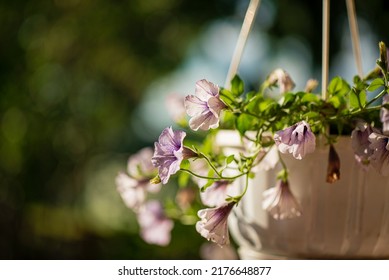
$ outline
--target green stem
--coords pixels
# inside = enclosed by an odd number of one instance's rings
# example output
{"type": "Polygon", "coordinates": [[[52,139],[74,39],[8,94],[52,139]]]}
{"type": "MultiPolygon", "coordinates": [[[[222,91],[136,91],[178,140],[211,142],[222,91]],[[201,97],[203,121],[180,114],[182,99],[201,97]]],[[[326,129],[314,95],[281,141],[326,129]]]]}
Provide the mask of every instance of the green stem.
{"type": "Polygon", "coordinates": [[[386,94],[386,88],[382,91],[375,97],[366,104],[365,107],[366,108],[371,104],[380,98],[384,95],[386,94]]]}
{"type": "Polygon", "coordinates": [[[200,154],[199,153],[200,157],[205,159],[209,165],[215,172],[219,178],[222,178],[222,176],[215,166],[213,164],[211,161],[205,154],[201,153],[200,154]]]}
{"type": "Polygon", "coordinates": [[[217,181],[220,180],[234,180],[247,174],[248,174],[248,172],[242,173],[235,176],[227,177],[222,176],[220,177],[213,177],[205,176],[197,174],[190,170],[189,169],[181,168],[180,171],[186,172],[196,177],[204,179],[213,180],[217,181]]]}

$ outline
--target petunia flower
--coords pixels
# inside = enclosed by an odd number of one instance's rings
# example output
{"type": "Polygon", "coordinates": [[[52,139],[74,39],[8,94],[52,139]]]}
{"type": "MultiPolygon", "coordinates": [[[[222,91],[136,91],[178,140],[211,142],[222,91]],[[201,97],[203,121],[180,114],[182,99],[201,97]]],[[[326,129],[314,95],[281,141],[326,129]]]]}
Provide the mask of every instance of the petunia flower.
{"type": "Polygon", "coordinates": [[[289,183],[286,181],[281,180],[276,186],[267,190],[263,192],[264,199],[262,204],[262,208],[267,211],[274,219],[281,220],[285,219],[299,217],[302,213],[301,207],[300,205],[290,190],[289,183]]]}
{"type": "Polygon", "coordinates": [[[228,187],[230,186],[230,182],[225,180],[220,180],[222,181],[217,181],[210,186],[203,192],[200,193],[200,197],[203,204],[209,207],[217,207],[222,205],[227,201],[225,201],[228,196],[227,194],[229,189],[228,187]]]}
{"type": "Polygon", "coordinates": [[[271,73],[268,78],[267,81],[271,86],[277,84],[281,93],[283,93],[291,91],[295,86],[295,84],[288,73],[284,70],[280,68],[278,68],[271,73]]]}
{"type": "Polygon", "coordinates": [[[297,159],[302,159],[306,154],[314,152],[316,145],[316,139],[310,128],[309,124],[304,121],[302,121],[294,125],[283,130],[276,132],[274,136],[274,140],[280,152],[285,153],[291,153],[297,159]]]}
{"type": "Polygon", "coordinates": [[[352,131],[351,135],[352,141],[352,147],[354,151],[356,160],[364,168],[362,169],[367,169],[370,162],[370,157],[373,153],[373,149],[370,146],[369,135],[374,132],[379,132],[373,128],[367,123],[362,121],[358,121],[356,128],[352,131]]]}
{"type": "Polygon", "coordinates": [[[209,208],[198,211],[198,216],[202,219],[196,223],[196,230],[205,238],[212,241],[221,246],[229,244],[229,236],[227,220],[230,213],[232,209],[236,202],[230,202],[216,208],[209,208]]]}
{"type": "Polygon", "coordinates": [[[154,155],[152,158],[152,164],[156,167],[158,167],[159,176],[163,184],[167,183],[171,175],[175,174],[180,168],[180,165],[183,160],[191,157],[195,157],[197,154],[183,145],[183,140],[187,134],[182,131],[175,131],[170,127],[164,129],[159,137],[158,142],[155,142],[155,146],[154,155]]]}
{"type": "MultiPolygon", "coordinates": [[[[389,110],[385,108],[381,108],[380,114],[380,118],[382,123],[382,130],[384,134],[388,133],[389,131],[389,110]]],[[[383,98],[382,104],[388,104],[389,102],[389,94],[386,94],[383,98]]]]}
{"type": "Polygon", "coordinates": [[[389,175],[389,137],[375,132],[374,132],[369,135],[370,146],[369,147],[373,150],[373,154],[370,157],[370,161],[373,166],[380,174],[384,176],[389,175]]]}
{"type": "Polygon", "coordinates": [[[219,95],[219,87],[216,85],[204,79],[196,83],[195,95],[187,95],[184,102],[187,114],[191,117],[189,124],[190,128],[196,131],[199,129],[202,130],[207,130],[211,128],[217,128],[219,124],[220,111],[226,107],[224,103],[220,100],[219,95]]]}
{"type": "Polygon", "coordinates": [[[140,233],[143,240],[150,244],[154,244],[162,246],[168,245],[171,239],[171,231],[173,227],[173,221],[167,218],[164,213],[162,206],[160,202],[155,200],[150,200],[142,206],[139,210],[137,218],[141,229],[140,233]]]}
{"type": "Polygon", "coordinates": [[[127,166],[127,173],[121,172],[117,175],[115,181],[117,189],[126,206],[135,211],[141,206],[145,199],[148,192],[156,192],[160,190],[160,184],[150,184],[150,180],[155,176],[157,170],[151,163],[153,152],[151,148],[147,147],[142,149],[138,152],[129,158],[127,166]]]}
{"type": "Polygon", "coordinates": [[[329,152],[328,162],[327,169],[327,176],[326,181],[329,183],[333,183],[339,180],[340,178],[340,159],[333,145],[330,145],[329,152]]]}

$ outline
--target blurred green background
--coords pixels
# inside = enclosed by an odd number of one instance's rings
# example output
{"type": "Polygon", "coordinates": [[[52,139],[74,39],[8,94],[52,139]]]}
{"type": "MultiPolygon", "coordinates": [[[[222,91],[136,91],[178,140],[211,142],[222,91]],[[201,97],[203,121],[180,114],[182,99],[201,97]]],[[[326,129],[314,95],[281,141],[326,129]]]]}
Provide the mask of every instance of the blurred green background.
{"type": "MultiPolygon", "coordinates": [[[[115,189],[115,177],[119,170],[125,170],[128,156],[143,147],[152,145],[161,130],[171,122],[162,103],[167,93],[175,92],[184,95],[193,91],[196,80],[206,78],[223,85],[236,39],[249,1],[245,0],[92,0],[17,0],[0,2],[0,259],[200,259],[199,247],[206,241],[196,233],[194,226],[176,224],[172,233],[172,243],[165,248],[144,243],[139,237],[135,215],[125,207],[115,189]]],[[[320,79],[321,47],[321,1],[299,0],[263,0],[242,63],[240,75],[253,86],[276,67],[284,67],[295,79],[300,90],[308,78],[320,79]]],[[[378,55],[377,46],[379,39],[388,42],[389,2],[382,0],[358,1],[356,3],[360,30],[365,74],[373,66],[378,55]]],[[[344,1],[331,1],[331,76],[342,75],[349,79],[357,72],[354,65],[344,1]]]]}

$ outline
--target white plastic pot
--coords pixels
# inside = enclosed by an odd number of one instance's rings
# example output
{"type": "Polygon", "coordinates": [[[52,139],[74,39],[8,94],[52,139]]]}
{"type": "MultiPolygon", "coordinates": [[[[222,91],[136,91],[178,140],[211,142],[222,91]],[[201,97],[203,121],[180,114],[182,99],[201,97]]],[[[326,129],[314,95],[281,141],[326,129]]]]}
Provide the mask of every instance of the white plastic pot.
{"type": "MultiPolygon", "coordinates": [[[[289,170],[289,184],[292,192],[300,203],[303,210],[302,216],[293,219],[283,220],[276,220],[262,209],[263,191],[276,185],[276,175],[281,167],[268,171],[257,172],[255,179],[250,180],[249,189],[239,205],[230,216],[229,225],[231,235],[239,246],[239,254],[242,259],[295,259],[302,258],[325,259],[331,258],[344,259],[389,258],[389,177],[380,176],[372,167],[366,172],[361,169],[355,160],[351,145],[351,137],[339,137],[335,148],[341,160],[340,180],[332,184],[326,183],[326,176],[329,146],[318,145],[315,152],[306,156],[303,160],[297,160],[288,155],[282,156],[289,170]]],[[[237,153],[242,147],[239,135],[233,131],[222,131],[217,135],[216,142],[226,153],[237,153]]],[[[237,188],[243,189],[244,184],[243,180],[235,182],[237,188]]]]}

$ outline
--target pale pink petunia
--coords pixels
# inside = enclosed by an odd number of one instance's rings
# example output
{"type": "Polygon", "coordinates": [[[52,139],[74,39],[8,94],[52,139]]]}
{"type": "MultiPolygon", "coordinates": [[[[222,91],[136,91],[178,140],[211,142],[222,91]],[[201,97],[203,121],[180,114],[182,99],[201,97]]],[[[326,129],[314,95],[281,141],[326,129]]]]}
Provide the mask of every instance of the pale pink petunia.
{"type": "Polygon", "coordinates": [[[219,87],[216,85],[204,79],[196,83],[195,95],[187,95],[184,102],[187,114],[191,117],[189,124],[190,128],[196,131],[199,129],[202,130],[207,130],[211,128],[217,128],[219,125],[219,119],[222,108],[223,109],[227,106],[220,100],[219,95],[219,87]]]}
{"type": "Polygon", "coordinates": [[[273,146],[269,149],[264,150],[258,153],[258,155],[254,161],[254,167],[252,168],[252,172],[264,171],[268,171],[275,168],[278,162],[279,162],[279,158],[278,149],[274,146],[273,146]]]}
{"type": "Polygon", "coordinates": [[[183,141],[186,135],[185,131],[175,131],[170,127],[164,129],[159,137],[158,142],[155,142],[155,147],[154,154],[152,158],[152,164],[156,167],[158,167],[159,176],[163,184],[167,183],[171,175],[175,174],[180,168],[180,165],[183,160],[191,157],[195,157],[196,155],[193,151],[187,148],[183,145],[183,141]]]}
{"type": "Polygon", "coordinates": [[[302,121],[294,125],[283,130],[276,132],[274,136],[274,140],[278,148],[281,153],[290,153],[297,159],[301,160],[306,154],[314,152],[316,145],[316,138],[310,128],[309,123],[302,121]]]}
{"type": "Polygon", "coordinates": [[[275,187],[268,189],[263,193],[264,199],[263,198],[262,208],[267,211],[275,219],[280,220],[298,217],[302,214],[301,206],[290,190],[288,182],[280,181],[275,187]]]}
{"type": "Polygon", "coordinates": [[[127,173],[121,172],[116,176],[115,181],[117,189],[126,206],[135,211],[141,206],[147,196],[147,192],[158,192],[160,189],[160,184],[151,184],[150,181],[157,173],[157,169],[152,165],[151,160],[153,153],[152,148],[148,147],[142,149],[135,154],[129,157],[127,168],[127,173]]]}
{"type": "Polygon", "coordinates": [[[278,68],[271,73],[268,78],[267,81],[270,85],[278,85],[281,94],[282,93],[288,92],[290,91],[294,88],[295,84],[288,73],[285,70],[278,68]]]}
{"type": "Polygon", "coordinates": [[[363,169],[366,171],[370,163],[370,158],[373,153],[373,149],[370,147],[371,143],[369,140],[369,135],[374,132],[379,132],[374,128],[367,123],[363,121],[358,121],[355,129],[351,132],[352,146],[354,152],[356,160],[363,169]]]}
{"type": "Polygon", "coordinates": [[[150,244],[154,244],[162,246],[165,246],[169,244],[171,239],[171,231],[174,225],[173,221],[167,218],[164,213],[162,206],[160,202],[155,200],[151,200],[144,204],[140,209],[137,217],[141,230],[141,236],[143,240],[150,244]]]}
{"type": "Polygon", "coordinates": [[[137,180],[132,178],[126,174],[121,172],[116,176],[116,180],[115,180],[118,193],[119,193],[123,201],[127,207],[136,211],[142,204],[145,200],[146,196],[146,189],[138,184],[137,180]]]}
{"type": "Polygon", "coordinates": [[[222,180],[220,181],[216,181],[203,192],[200,193],[200,197],[203,204],[209,207],[217,207],[222,205],[226,202],[227,194],[229,189],[230,183],[230,181],[222,180]]]}
{"type": "Polygon", "coordinates": [[[374,132],[369,135],[370,146],[369,146],[373,151],[373,153],[370,157],[370,161],[373,166],[381,175],[385,176],[389,175],[389,137],[375,132],[374,132]]]}
{"type": "Polygon", "coordinates": [[[196,230],[205,238],[212,241],[221,246],[228,245],[229,243],[229,238],[228,225],[227,221],[230,213],[233,207],[237,203],[233,202],[230,202],[216,208],[209,208],[198,211],[198,215],[201,220],[196,223],[196,230]]]}

